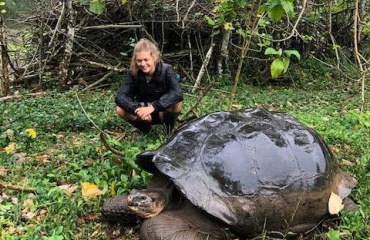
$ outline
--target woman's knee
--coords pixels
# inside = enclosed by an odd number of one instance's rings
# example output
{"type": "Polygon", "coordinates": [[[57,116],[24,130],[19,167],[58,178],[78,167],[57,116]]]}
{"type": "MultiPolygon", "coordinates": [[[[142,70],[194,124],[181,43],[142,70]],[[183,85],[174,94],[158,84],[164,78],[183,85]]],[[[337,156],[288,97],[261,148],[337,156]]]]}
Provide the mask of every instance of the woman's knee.
{"type": "Polygon", "coordinates": [[[168,110],[167,108],[167,111],[174,112],[181,112],[182,108],[182,102],[179,102],[177,103],[169,108],[168,110]]]}
{"type": "Polygon", "coordinates": [[[123,119],[127,121],[131,120],[135,120],[135,116],[134,116],[127,112],[123,109],[121,107],[117,106],[116,108],[116,112],[118,116],[119,116],[123,119]]]}

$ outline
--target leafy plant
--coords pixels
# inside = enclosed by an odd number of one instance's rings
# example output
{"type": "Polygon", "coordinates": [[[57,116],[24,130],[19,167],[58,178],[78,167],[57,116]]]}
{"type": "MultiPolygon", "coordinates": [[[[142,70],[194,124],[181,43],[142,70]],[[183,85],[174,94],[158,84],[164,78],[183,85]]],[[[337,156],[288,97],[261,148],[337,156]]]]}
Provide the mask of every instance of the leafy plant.
{"type": "Polygon", "coordinates": [[[282,74],[286,73],[290,64],[290,58],[292,55],[296,57],[300,60],[300,55],[298,51],[294,50],[284,50],[280,49],[276,50],[272,48],[267,48],[265,51],[265,55],[272,55],[277,56],[273,61],[270,67],[270,70],[272,78],[276,78],[280,76],[282,74]]]}

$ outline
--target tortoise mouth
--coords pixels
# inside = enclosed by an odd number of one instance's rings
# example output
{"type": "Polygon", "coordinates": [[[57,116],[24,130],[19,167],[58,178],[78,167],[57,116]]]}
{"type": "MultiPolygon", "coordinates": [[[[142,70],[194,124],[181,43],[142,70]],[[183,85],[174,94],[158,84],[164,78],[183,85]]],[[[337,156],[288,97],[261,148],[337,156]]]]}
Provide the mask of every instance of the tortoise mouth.
{"type": "Polygon", "coordinates": [[[153,217],[157,215],[162,211],[165,206],[163,199],[162,201],[162,196],[158,193],[154,191],[138,190],[133,190],[130,194],[127,199],[128,203],[128,208],[137,215],[144,218],[149,218],[153,217]]]}

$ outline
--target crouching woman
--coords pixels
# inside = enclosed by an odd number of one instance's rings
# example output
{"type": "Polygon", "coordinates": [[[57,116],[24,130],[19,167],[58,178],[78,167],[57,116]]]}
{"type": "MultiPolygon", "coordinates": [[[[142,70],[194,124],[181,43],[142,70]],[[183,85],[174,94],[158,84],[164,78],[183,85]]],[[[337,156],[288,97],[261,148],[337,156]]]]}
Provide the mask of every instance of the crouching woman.
{"type": "Polygon", "coordinates": [[[142,39],[135,45],[131,61],[130,70],[118,91],[115,100],[117,106],[116,110],[118,115],[133,126],[143,132],[148,133],[151,129],[151,125],[159,124],[163,124],[166,133],[170,134],[173,129],[175,122],[181,111],[183,96],[181,88],[171,65],[164,63],[161,59],[158,47],[152,42],[147,39],[142,39]]]}

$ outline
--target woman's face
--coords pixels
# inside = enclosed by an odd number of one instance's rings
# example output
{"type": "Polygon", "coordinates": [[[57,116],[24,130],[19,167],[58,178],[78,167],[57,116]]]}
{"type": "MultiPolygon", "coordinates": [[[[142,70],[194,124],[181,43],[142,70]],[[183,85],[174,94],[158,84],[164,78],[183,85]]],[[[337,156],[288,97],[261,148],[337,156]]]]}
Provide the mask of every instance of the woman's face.
{"type": "Polygon", "coordinates": [[[150,52],[146,51],[136,52],[136,63],[139,69],[145,73],[146,75],[150,75],[150,76],[154,73],[155,69],[155,63],[156,59],[152,56],[151,56],[150,52]]]}

